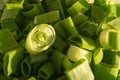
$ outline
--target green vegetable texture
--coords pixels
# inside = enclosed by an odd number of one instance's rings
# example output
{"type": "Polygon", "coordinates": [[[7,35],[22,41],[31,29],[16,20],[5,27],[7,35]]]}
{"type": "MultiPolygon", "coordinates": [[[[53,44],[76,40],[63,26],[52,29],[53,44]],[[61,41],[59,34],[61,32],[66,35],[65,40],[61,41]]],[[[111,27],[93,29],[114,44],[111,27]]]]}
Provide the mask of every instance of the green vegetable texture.
{"type": "Polygon", "coordinates": [[[0,80],[120,80],[120,0],[0,0],[0,80]]]}

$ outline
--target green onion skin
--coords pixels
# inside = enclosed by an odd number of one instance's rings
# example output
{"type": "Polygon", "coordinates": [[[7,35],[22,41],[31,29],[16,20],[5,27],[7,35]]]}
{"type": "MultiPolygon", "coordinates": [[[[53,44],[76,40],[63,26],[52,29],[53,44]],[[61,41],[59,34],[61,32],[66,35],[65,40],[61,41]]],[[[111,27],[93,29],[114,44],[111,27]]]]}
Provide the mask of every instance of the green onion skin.
{"type": "Polygon", "coordinates": [[[54,43],[55,39],[55,33],[54,29],[51,25],[45,24],[42,24],[35,26],[29,33],[26,40],[25,45],[26,49],[29,53],[34,55],[35,54],[39,53],[46,50],[47,49],[54,43]]]}
{"type": "Polygon", "coordinates": [[[94,64],[98,64],[102,61],[103,57],[103,49],[102,48],[98,48],[94,50],[93,56],[93,60],[94,64]]]}

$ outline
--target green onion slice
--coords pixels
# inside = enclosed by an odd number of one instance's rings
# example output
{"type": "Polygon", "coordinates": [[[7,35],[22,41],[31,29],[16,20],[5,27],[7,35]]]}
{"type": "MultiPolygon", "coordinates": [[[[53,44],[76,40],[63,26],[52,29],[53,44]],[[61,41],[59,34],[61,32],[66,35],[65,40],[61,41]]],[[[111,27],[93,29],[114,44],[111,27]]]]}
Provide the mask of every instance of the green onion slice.
{"type": "Polygon", "coordinates": [[[90,63],[92,58],[92,52],[89,51],[81,48],[74,45],[70,45],[69,50],[68,48],[67,55],[68,57],[71,61],[76,62],[83,58],[87,61],[89,62],[87,63],[90,63]]]}
{"type": "Polygon", "coordinates": [[[54,43],[55,39],[55,33],[54,29],[51,25],[45,24],[41,24],[36,26],[29,32],[29,33],[26,40],[25,47],[26,45],[26,50],[31,54],[36,54],[41,52],[47,49],[54,43]]]}
{"type": "Polygon", "coordinates": [[[120,36],[120,32],[118,31],[113,30],[109,29],[103,29],[101,33],[100,34],[99,41],[101,46],[106,49],[111,49],[115,51],[120,51],[120,46],[118,45],[120,42],[119,38],[120,36]]]}

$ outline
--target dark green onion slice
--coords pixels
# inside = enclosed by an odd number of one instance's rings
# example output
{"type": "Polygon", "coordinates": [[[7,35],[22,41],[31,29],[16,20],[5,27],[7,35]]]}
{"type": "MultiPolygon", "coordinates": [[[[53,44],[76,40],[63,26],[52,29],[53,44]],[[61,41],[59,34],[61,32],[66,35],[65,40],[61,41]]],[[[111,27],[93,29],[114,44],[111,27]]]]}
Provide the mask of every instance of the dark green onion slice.
{"type": "Polygon", "coordinates": [[[52,62],[55,66],[58,73],[62,73],[62,70],[63,60],[65,56],[64,54],[59,51],[55,50],[54,50],[52,54],[51,61],[52,59],[52,62]]]}
{"type": "Polygon", "coordinates": [[[59,20],[60,19],[60,15],[58,10],[54,11],[52,11],[42,14],[35,16],[34,20],[34,24],[41,24],[46,23],[50,23],[50,24],[55,22],[59,20]]]}
{"type": "Polygon", "coordinates": [[[70,15],[74,16],[75,14],[80,13],[78,12],[84,13],[89,9],[89,5],[84,1],[86,0],[78,0],[80,1],[76,1],[73,5],[69,7],[67,11],[71,14],[70,15]]]}
{"type": "Polygon", "coordinates": [[[28,77],[30,76],[31,72],[31,66],[30,61],[30,57],[26,57],[21,63],[21,72],[23,76],[28,77]]]}
{"type": "Polygon", "coordinates": [[[25,6],[21,13],[22,13],[22,15],[26,17],[28,19],[33,19],[36,15],[40,15],[40,14],[44,13],[44,8],[43,10],[42,4],[36,5],[38,4],[33,4],[25,6]]]}
{"type": "Polygon", "coordinates": [[[46,80],[47,79],[48,79],[54,74],[55,70],[55,69],[52,63],[48,62],[46,63],[41,67],[39,68],[38,73],[38,77],[39,77],[46,80]]]}
{"type": "Polygon", "coordinates": [[[69,17],[65,18],[64,20],[62,20],[61,24],[62,22],[63,27],[67,34],[71,36],[72,35],[77,35],[78,33],[78,32],[74,23],[71,17],[69,17]]]}
{"type": "Polygon", "coordinates": [[[99,64],[98,64],[94,66],[93,71],[93,72],[95,76],[96,80],[116,80],[118,72],[118,67],[114,67],[114,66],[103,63],[99,64]]]}
{"type": "Polygon", "coordinates": [[[27,37],[25,45],[27,50],[30,54],[36,54],[46,50],[47,49],[54,43],[55,39],[55,33],[54,29],[51,25],[45,24],[42,24],[35,26],[29,33],[27,37]]]}
{"type": "Polygon", "coordinates": [[[62,50],[63,52],[66,46],[65,40],[64,42],[63,39],[62,39],[58,36],[56,36],[56,39],[53,45],[53,47],[54,47],[58,50],[62,52],[62,50]],[[61,44],[63,45],[60,45],[61,44]]]}
{"type": "Polygon", "coordinates": [[[0,47],[0,51],[3,55],[4,54],[8,51],[15,48],[19,47],[18,43],[17,42],[13,36],[12,35],[12,34],[8,28],[6,29],[4,29],[0,30],[0,45],[1,43],[0,47]]]}

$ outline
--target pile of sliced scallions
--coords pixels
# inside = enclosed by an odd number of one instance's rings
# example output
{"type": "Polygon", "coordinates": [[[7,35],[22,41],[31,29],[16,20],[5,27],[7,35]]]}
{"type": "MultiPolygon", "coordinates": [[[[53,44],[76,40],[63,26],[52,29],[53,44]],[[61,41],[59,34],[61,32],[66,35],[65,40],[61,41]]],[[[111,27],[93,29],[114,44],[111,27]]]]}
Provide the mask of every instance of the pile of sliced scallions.
{"type": "Polygon", "coordinates": [[[120,12],[120,0],[0,0],[0,80],[120,80],[120,12]]]}

